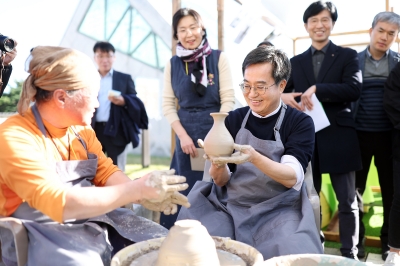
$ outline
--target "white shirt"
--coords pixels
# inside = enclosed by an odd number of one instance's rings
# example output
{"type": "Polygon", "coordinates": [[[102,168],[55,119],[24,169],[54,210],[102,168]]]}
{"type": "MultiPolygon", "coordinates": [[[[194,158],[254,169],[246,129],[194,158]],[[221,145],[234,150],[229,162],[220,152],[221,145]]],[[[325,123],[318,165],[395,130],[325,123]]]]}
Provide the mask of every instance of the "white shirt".
{"type": "MultiPolygon", "coordinates": [[[[299,191],[301,187],[304,180],[304,173],[302,165],[299,162],[294,156],[290,155],[283,155],[281,158],[280,163],[290,166],[295,172],[297,181],[293,188],[294,189],[298,191],[299,191]]],[[[262,118],[266,118],[271,116],[277,113],[280,109],[282,105],[282,101],[281,100],[277,109],[276,109],[272,112],[264,117],[252,111],[252,113],[255,117],[262,118]]]]}
{"type": "Polygon", "coordinates": [[[111,101],[109,101],[108,96],[109,91],[112,90],[112,83],[113,69],[112,69],[103,77],[101,77],[100,88],[98,96],[99,106],[99,108],[97,108],[96,115],[96,122],[107,122],[109,118],[111,105],[111,101]]]}

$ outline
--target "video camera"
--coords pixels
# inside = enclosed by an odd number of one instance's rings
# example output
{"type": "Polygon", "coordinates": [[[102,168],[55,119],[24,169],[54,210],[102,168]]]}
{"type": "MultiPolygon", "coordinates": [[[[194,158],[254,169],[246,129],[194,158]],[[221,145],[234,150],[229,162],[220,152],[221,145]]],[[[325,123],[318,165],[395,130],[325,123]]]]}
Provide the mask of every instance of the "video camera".
{"type": "Polygon", "coordinates": [[[0,47],[1,53],[11,52],[14,49],[15,45],[15,41],[12,39],[8,37],[3,35],[0,32],[0,47]]]}

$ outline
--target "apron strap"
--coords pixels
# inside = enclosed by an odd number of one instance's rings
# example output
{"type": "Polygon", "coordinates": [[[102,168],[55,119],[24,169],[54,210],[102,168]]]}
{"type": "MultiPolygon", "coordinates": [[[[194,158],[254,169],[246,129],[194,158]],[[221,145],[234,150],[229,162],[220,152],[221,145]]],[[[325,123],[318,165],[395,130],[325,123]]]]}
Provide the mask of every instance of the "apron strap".
{"type": "Polygon", "coordinates": [[[245,126],[247,122],[249,115],[251,111],[251,109],[250,107],[246,115],[243,120],[241,125],[241,129],[243,129],[245,126]]]}
{"type": "Polygon", "coordinates": [[[36,122],[40,130],[44,136],[45,138],[46,136],[46,131],[39,112],[38,111],[36,104],[33,104],[32,109],[36,122]]]}
{"type": "Polygon", "coordinates": [[[280,114],[276,123],[274,129],[275,140],[277,141],[281,141],[280,135],[279,131],[287,108],[286,104],[282,102],[282,106],[280,114]]]}
{"type": "Polygon", "coordinates": [[[71,127],[71,128],[77,138],[81,143],[82,145],[85,149],[88,154],[88,152],[87,147],[85,142],[84,141],[72,126],[71,127]]]}

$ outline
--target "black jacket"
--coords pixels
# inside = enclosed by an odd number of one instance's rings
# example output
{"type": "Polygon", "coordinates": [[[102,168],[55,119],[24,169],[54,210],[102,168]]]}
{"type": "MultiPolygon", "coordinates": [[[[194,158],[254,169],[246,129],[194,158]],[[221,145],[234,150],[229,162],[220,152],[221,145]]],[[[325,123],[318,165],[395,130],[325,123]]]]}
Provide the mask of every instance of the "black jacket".
{"type": "Polygon", "coordinates": [[[351,102],[356,101],[360,95],[362,78],[359,69],[359,65],[357,52],[352,49],[337,46],[331,42],[326,53],[317,79],[315,79],[313,69],[311,48],[303,53],[296,56],[291,59],[291,63],[292,69],[290,78],[284,92],[304,92],[313,85],[317,86],[316,95],[318,99],[322,104],[325,112],[330,122],[329,126],[316,133],[315,139],[318,152],[321,173],[345,173],[360,170],[362,167],[358,141],[353,118],[351,111],[351,102]]]}
{"type": "Polygon", "coordinates": [[[0,98],[3,94],[4,90],[6,87],[10,78],[12,71],[12,67],[10,64],[9,66],[5,66],[3,70],[2,77],[3,84],[1,88],[0,89],[0,98]]]}

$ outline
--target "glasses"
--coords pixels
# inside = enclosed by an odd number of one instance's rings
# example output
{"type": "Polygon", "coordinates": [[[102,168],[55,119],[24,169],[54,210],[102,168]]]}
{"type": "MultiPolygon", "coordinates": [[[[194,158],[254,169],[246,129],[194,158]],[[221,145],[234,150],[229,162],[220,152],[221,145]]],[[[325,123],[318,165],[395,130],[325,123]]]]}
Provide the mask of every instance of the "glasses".
{"type": "Polygon", "coordinates": [[[250,93],[252,87],[256,93],[260,95],[264,95],[267,89],[277,84],[275,83],[273,84],[268,86],[264,85],[259,85],[253,86],[253,87],[248,84],[244,83],[240,83],[239,86],[243,93],[250,93]]]}
{"type": "Polygon", "coordinates": [[[189,28],[182,28],[178,30],[178,35],[184,36],[185,34],[186,36],[189,31],[193,34],[193,32],[194,32],[200,29],[201,27],[197,25],[196,26],[192,26],[189,28]]]}

